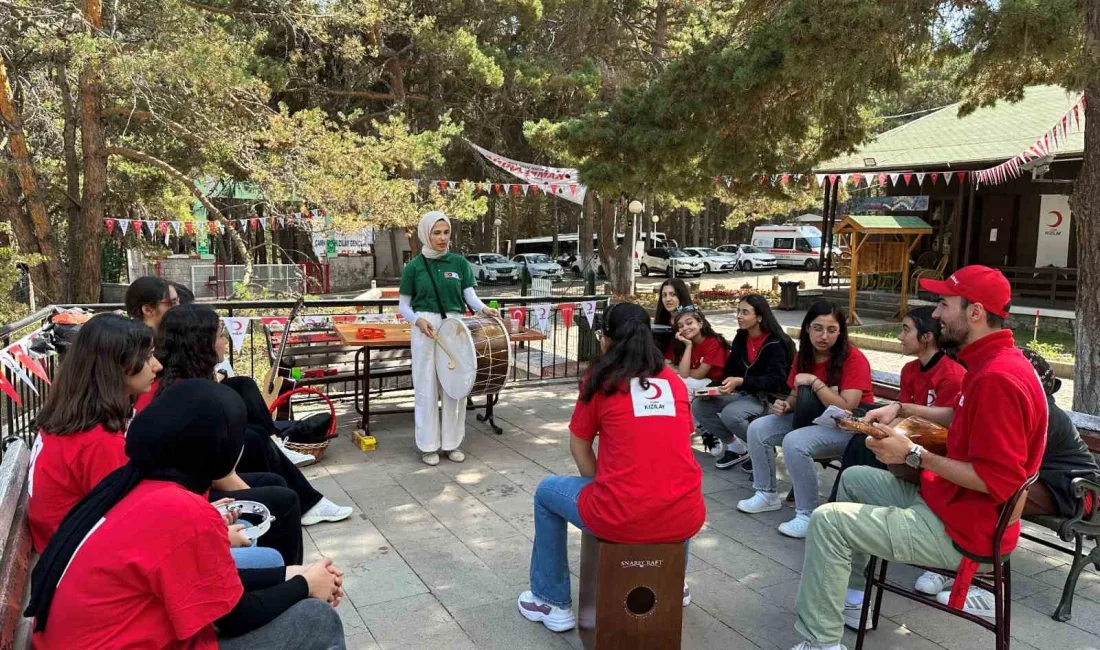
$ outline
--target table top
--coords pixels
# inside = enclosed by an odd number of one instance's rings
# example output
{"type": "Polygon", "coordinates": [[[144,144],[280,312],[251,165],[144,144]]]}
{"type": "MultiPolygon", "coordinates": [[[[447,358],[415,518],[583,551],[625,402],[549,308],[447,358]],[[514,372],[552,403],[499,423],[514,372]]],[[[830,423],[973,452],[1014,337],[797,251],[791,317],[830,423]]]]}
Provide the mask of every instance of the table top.
{"type": "MultiPolygon", "coordinates": [[[[406,330],[394,330],[394,336],[377,339],[359,339],[357,333],[360,328],[376,326],[370,323],[349,323],[347,324],[335,324],[336,331],[344,345],[377,348],[396,348],[409,347],[411,344],[409,336],[405,332],[411,333],[411,328],[406,330]]],[[[510,341],[515,342],[532,342],[546,340],[546,336],[537,330],[531,329],[526,329],[516,333],[510,333],[510,341]]]]}

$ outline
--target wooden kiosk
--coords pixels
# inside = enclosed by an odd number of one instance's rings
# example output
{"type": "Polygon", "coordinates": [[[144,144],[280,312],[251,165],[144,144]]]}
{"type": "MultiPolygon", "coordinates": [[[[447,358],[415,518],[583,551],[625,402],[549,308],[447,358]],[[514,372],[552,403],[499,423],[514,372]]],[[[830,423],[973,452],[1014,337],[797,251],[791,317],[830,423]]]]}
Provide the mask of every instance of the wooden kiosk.
{"type": "Polygon", "coordinates": [[[900,301],[899,316],[907,311],[910,270],[909,257],[921,236],[932,233],[932,227],[919,217],[907,216],[851,215],[845,219],[832,230],[838,237],[838,245],[847,245],[850,256],[850,278],[848,323],[854,325],[863,324],[856,311],[856,302],[860,273],[900,273],[900,301]]]}

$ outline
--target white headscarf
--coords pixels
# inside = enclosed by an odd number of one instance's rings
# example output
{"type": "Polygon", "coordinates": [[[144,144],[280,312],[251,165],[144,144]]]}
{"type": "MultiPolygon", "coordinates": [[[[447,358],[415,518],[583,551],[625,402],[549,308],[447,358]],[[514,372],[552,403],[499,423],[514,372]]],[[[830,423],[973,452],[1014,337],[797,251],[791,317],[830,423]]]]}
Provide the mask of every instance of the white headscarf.
{"type": "Polygon", "coordinates": [[[430,259],[437,259],[448,253],[447,249],[441,252],[436,250],[431,246],[430,239],[430,234],[432,229],[437,222],[442,220],[450,227],[450,220],[442,211],[430,211],[422,216],[418,225],[418,237],[422,245],[421,251],[425,258],[430,259]]]}

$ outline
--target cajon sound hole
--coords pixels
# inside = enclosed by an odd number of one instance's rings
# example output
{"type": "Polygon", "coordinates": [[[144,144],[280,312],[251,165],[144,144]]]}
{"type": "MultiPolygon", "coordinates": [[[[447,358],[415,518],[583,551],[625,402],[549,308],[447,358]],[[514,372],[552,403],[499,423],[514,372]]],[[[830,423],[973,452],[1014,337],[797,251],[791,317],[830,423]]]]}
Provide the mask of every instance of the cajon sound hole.
{"type": "Polygon", "coordinates": [[[626,605],[629,612],[637,616],[643,616],[649,613],[653,608],[656,601],[656,597],[653,591],[649,587],[641,586],[630,591],[627,596],[626,601],[626,605]]]}

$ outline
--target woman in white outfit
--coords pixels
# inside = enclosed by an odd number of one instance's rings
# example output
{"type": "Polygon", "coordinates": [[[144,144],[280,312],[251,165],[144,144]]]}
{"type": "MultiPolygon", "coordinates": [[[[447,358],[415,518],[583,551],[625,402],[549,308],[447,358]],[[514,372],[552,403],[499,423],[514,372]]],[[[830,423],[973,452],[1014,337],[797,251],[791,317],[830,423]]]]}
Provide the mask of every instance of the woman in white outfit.
{"type": "Polygon", "coordinates": [[[411,341],[415,414],[415,439],[424,463],[434,466],[440,462],[440,451],[454,462],[462,462],[465,456],[459,448],[464,438],[467,398],[453,399],[442,390],[436,373],[435,356],[436,352],[435,333],[445,317],[463,317],[467,306],[476,313],[495,317],[499,312],[485,306],[474,292],[475,280],[469,262],[459,254],[449,252],[450,220],[440,211],[431,211],[422,216],[418,226],[418,238],[422,245],[421,254],[406,265],[401,277],[399,293],[399,311],[413,326],[411,341]]]}

